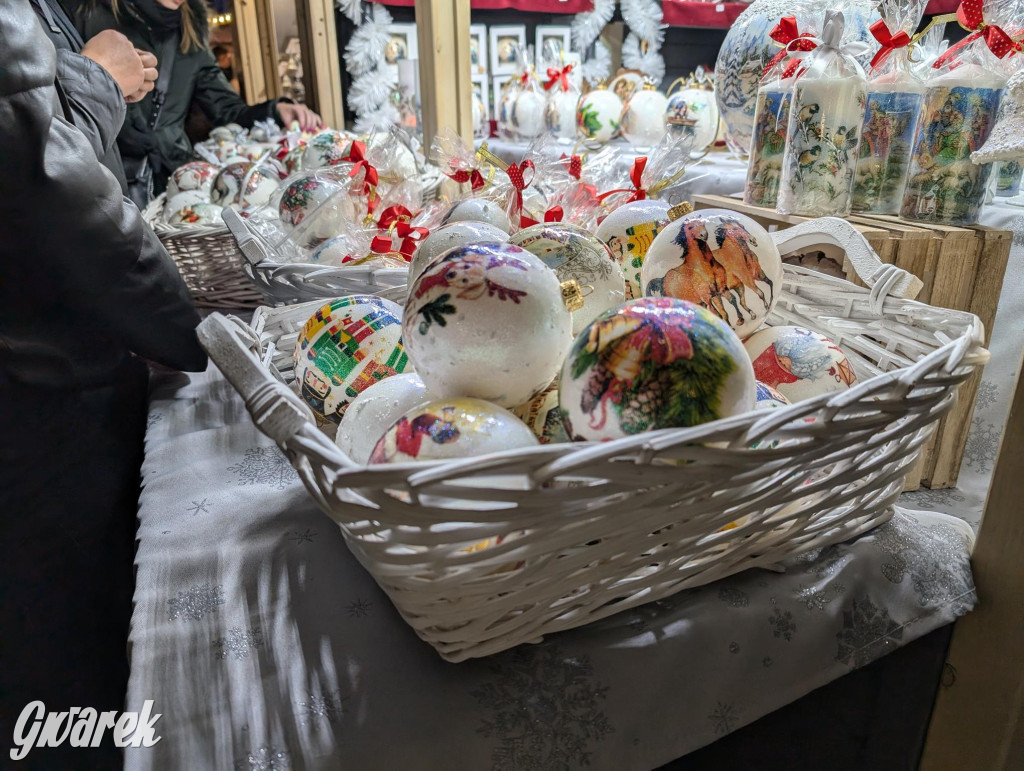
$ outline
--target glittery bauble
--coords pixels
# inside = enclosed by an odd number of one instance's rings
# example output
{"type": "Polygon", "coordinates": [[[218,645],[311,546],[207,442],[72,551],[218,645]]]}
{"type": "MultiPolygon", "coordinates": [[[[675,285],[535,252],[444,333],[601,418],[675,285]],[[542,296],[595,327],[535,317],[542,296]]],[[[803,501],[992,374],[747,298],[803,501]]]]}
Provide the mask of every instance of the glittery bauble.
{"type": "Polygon", "coordinates": [[[416,278],[432,261],[445,252],[456,247],[484,241],[504,243],[509,237],[507,232],[485,222],[467,221],[454,221],[440,227],[430,233],[422,240],[414,253],[410,268],[410,278],[416,278]]]}
{"type": "Polygon", "coordinates": [[[741,342],[730,327],[709,311],[687,302],[668,298],[639,298],[601,315],[577,337],[565,361],[561,376],[559,401],[573,437],[588,440],[609,440],[661,428],[692,426],[752,410],[755,399],[754,374],[741,342]]]}
{"type": "Polygon", "coordinates": [[[669,224],[656,238],[644,260],[640,277],[645,296],[672,297],[689,301],[707,308],[729,323],[741,338],[749,337],[758,329],[774,307],[781,289],[782,263],[778,249],[767,231],[749,217],[727,210],[705,209],[690,213],[669,224]]]}
{"type": "Polygon", "coordinates": [[[211,190],[211,202],[223,206],[235,204],[244,209],[259,207],[267,204],[281,183],[278,172],[268,165],[259,165],[246,161],[231,164],[222,169],[214,181],[211,190]]]}
{"type": "Polygon", "coordinates": [[[640,281],[640,273],[643,262],[649,248],[658,234],[669,222],[668,214],[669,204],[662,201],[648,199],[626,203],[616,209],[604,219],[597,229],[596,235],[609,249],[622,268],[627,282],[626,299],[633,299],[643,296],[640,281]]]}
{"type": "Polygon", "coordinates": [[[701,154],[707,151],[716,140],[720,122],[720,112],[715,97],[714,91],[701,88],[683,88],[669,96],[666,107],[666,118],[671,127],[674,121],[696,121],[691,130],[694,138],[691,152],[701,154]]]}
{"type": "Polygon", "coordinates": [[[541,444],[562,443],[570,442],[570,438],[566,430],[559,402],[558,387],[559,383],[557,378],[548,388],[528,402],[513,408],[512,412],[529,426],[541,444]]]}
{"type": "Polygon", "coordinates": [[[302,156],[301,166],[303,170],[310,171],[341,163],[348,157],[351,146],[351,141],[347,134],[336,130],[328,129],[317,134],[310,139],[306,146],[302,156]]]}
{"type": "Polygon", "coordinates": [[[306,322],[298,337],[293,355],[296,381],[303,399],[320,418],[338,423],[350,403],[361,392],[377,381],[406,370],[409,362],[401,340],[401,317],[388,308],[378,298],[355,296],[337,300],[321,307],[306,322]]]}
{"type": "Polygon", "coordinates": [[[621,118],[621,135],[637,150],[646,150],[659,143],[666,133],[666,111],[668,100],[659,90],[644,89],[634,93],[627,102],[621,118]]]}
{"type": "Polygon", "coordinates": [[[756,397],[755,410],[761,410],[774,409],[791,405],[791,401],[777,390],[763,382],[757,380],[756,385],[756,397]]]}
{"type": "Polygon", "coordinates": [[[579,139],[600,144],[608,143],[619,132],[623,106],[622,101],[615,93],[606,89],[598,89],[588,93],[580,99],[576,115],[576,121],[579,139]]]}
{"type": "Polygon", "coordinates": [[[538,440],[527,426],[510,412],[484,400],[472,398],[456,397],[431,401],[406,413],[380,438],[373,450],[370,459],[370,464],[393,463],[473,457],[514,449],[537,446],[538,440]]]}
{"type": "Polygon", "coordinates": [[[341,420],[335,439],[335,444],[356,463],[366,464],[378,440],[407,412],[436,398],[427,389],[417,374],[408,371],[384,379],[367,388],[352,401],[341,420]]]}
{"type": "Polygon", "coordinates": [[[341,184],[329,179],[319,177],[314,174],[307,174],[293,181],[284,189],[278,207],[281,222],[287,231],[300,224],[307,215],[323,203],[333,194],[342,189],[341,184]]]}
{"type": "Polygon", "coordinates": [[[513,105],[512,112],[512,124],[517,135],[524,139],[531,139],[540,135],[544,128],[544,116],[545,100],[543,96],[536,91],[528,89],[520,92],[513,105]]]}
{"type": "Polygon", "coordinates": [[[745,341],[744,345],[758,380],[775,389],[793,404],[823,394],[846,390],[856,384],[856,376],[848,358],[841,348],[828,338],[814,331],[794,326],[765,327],[745,341]]]}
{"type": "Polygon", "coordinates": [[[485,242],[457,247],[434,261],[411,285],[404,313],[404,340],[416,370],[431,391],[444,397],[467,396],[486,399],[507,408],[522,404],[547,387],[555,377],[571,341],[571,316],[564,303],[558,278],[540,259],[515,245],[485,242]]]}
{"type": "Polygon", "coordinates": [[[200,191],[209,196],[214,179],[217,173],[217,167],[205,161],[193,161],[185,164],[177,168],[168,178],[166,192],[166,200],[171,201],[179,192],[194,191],[200,191]]]}
{"type": "Polygon", "coordinates": [[[541,223],[519,231],[511,237],[510,242],[531,252],[556,272],[560,282],[576,280],[583,296],[583,306],[572,313],[572,334],[576,335],[595,318],[608,309],[620,305],[625,299],[625,280],[621,268],[604,244],[594,235],[576,225],[559,223],[541,223]]]}
{"type": "Polygon", "coordinates": [[[480,198],[467,198],[454,204],[443,217],[441,225],[460,221],[485,222],[503,231],[508,234],[512,228],[507,214],[499,204],[488,199],[480,198]]]}
{"type": "Polygon", "coordinates": [[[580,96],[579,92],[575,90],[564,91],[560,88],[556,88],[550,93],[545,109],[545,124],[549,132],[560,140],[568,142],[576,140],[577,136],[576,117],[580,96]]]}
{"type": "Polygon", "coordinates": [[[182,206],[167,219],[168,223],[174,225],[215,225],[219,226],[223,224],[222,213],[222,206],[205,202],[200,202],[194,204],[182,206]]]}

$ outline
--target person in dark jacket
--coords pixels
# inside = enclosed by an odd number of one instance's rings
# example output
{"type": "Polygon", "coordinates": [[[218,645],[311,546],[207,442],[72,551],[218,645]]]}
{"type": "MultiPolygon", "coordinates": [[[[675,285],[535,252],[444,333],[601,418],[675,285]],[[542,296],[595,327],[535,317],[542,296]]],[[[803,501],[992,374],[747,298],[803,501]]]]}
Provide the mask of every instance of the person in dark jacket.
{"type": "MultiPolygon", "coordinates": [[[[130,177],[143,158],[147,158],[152,169],[152,194],[157,195],[164,190],[169,173],[192,158],[192,148],[185,130],[185,121],[194,100],[215,126],[234,122],[248,129],[257,120],[272,118],[285,127],[296,121],[305,129],[321,128],[320,117],[306,107],[287,100],[273,100],[250,106],[230,87],[207,44],[207,24],[205,4],[200,0],[92,0],[80,7],[76,20],[84,37],[88,38],[106,29],[115,29],[123,33],[140,49],[154,53],[159,60],[164,50],[175,50],[169,83],[155,126],[151,127],[154,110],[154,94],[129,107],[127,117],[118,141],[130,177]]],[[[158,69],[169,66],[167,62],[158,61],[158,69]]]]}
{"type": "MultiPolygon", "coordinates": [[[[50,712],[89,707],[98,711],[123,710],[128,674],[127,643],[133,588],[132,561],[147,394],[147,368],[140,356],[179,370],[203,370],[207,361],[194,332],[199,319],[176,268],[157,240],[148,237],[138,209],[124,197],[113,174],[100,163],[88,138],[74,125],[75,113],[58,79],[56,54],[27,0],[0,2],[0,309],[0,735],[12,749],[16,722],[30,701],[43,701],[50,712]]],[[[120,768],[120,756],[106,731],[107,743],[95,748],[72,747],[67,739],[59,748],[33,749],[18,768],[120,768]]],[[[98,67],[92,76],[121,91],[107,71],[98,67]]],[[[128,93],[143,87],[141,65],[128,93]]]]}

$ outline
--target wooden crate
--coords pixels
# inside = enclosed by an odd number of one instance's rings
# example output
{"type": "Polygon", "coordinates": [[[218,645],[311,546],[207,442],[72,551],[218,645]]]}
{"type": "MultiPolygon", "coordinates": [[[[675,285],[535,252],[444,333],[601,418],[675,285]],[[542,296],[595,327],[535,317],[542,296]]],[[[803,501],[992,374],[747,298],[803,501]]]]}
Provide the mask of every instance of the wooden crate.
{"type": "MultiPolygon", "coordinates": [[[[985,326],[986,344],[989,340],[1012,242],[1013,233],[982,226],[957,227],[908,221],[896,217],[852,214],[847,218],[865,237],[884,262],[895,264],[920,278],[925,284],[917,299],[932,305],[975,313],[985,326]]],[[[908,477],[907,490],[920,487],[942,488],[955,486],[963,456],[981,376],[980,372],[960,386],[958,403],[939,423],[931,440],[925,447],[920,461],[908,477]]],[[[720,196],[697,195],[692,202],[696,209],[723,208],[746,214],[770,230],[783,229],[812,218],[781,214],[773,210],[746,204],[738,199],[720,196]]],[[[825,253],[842,265],[847,278],[863,286],[841,253],[825,253]]]]}

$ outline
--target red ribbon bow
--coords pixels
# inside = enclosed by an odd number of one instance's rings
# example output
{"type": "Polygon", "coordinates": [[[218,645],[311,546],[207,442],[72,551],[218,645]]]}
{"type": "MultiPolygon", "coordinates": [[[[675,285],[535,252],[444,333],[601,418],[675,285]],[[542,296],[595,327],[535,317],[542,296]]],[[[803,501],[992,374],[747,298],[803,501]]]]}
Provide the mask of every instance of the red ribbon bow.
{"type": "Polygon", "coordinates": [[[614,194],[626,192],[631,194],[622,202],[625,203],[646,199],[647,195],[642,185],[642,177],[648,158],[644,156],[635,157],[629,176],[633,186],[632,190],[624,188],[608,191],[596,197],[601,201],[614,194]]]}
{"type": "Polygon", "coordinates": [[[569,91],[569,74],[573,68],[573,64],[569,64],[560,69],[556,68],[548,68],[547,71],[548,80],[544,85],[545,90],[550,90],[556,83],[560,82],[563,91],[569,91]]]}
{"type": "Polygon", "coordinates": [[[429,229],[422,227],[411,227],[411,220],[414,215],[404,206],[397,205],[386,208],[382,213],[378,221],[378,229],[388,231],[389,235],[379,235],[374,237],[371,242],[371,251],[378,253],[394,252],[393,241],[389,233],[393,231],[398,238],[402,239],[398,252],[402,254],[407,261],[411,260],[412,254],[419,242],[429,234],[429,229]]]}
{"type": "MultiPolygon", "coordinates": [[[[770,37],[782,45],[782,49],[773,56],[762,71],[763,78],[774,66],[785,58],[791,50],[798,50],[809,51],[815,48],[816,44],[803,39],[812,37],[810,33],[799,33],[796,17],[791,16],[781,17],[779,23],[770,31],[770,37]],[[799,41],[794,47],[794,41],[799,41]]],[[[791,77],[799,63],[795,60],[788,64],[783,74],[783,78],[791,77]]]]}
{"type": "Polygon", "coordinates": [[[361,193],[368,196],[367,213],[371,215],[380,198],[376,195],[375,189],[379,182],[379,176],[377,170],[366,158],[366,147],[364,143],[357,140],[352,142],[349,154],[342,160],[356,164],[349,173],[349,177],[354,177],[359,173],[360,169],[364,169],[364,175],[361,193]]]}
{"type": "Polygon", "coordinates": [[[582,166],[582,161],[581,156],[575,154],[571,156],[569,164],[569,172],[571,176],[578,180],[581,180],[582,166]]]}
{"type": "Polygon", "coordinates": [[[533,181],[535,171],[533,161],[528,159],[523,162],[521,166],[514,163],[510,164],[506,172],[510,180],[516,196],[515,213],[519,214],[522,210],[523,200],[522,191],[526,189],[533,181]],[[527,170],[531,172],[528,182],[523,173],[527,170]]]}
{"type": "Polygon", "coordinates": [[[911,41],[909,34],[902,30],[893,35],[886,24],[884,20],[880,19],[868,27],[871,33],[881,46],[870,62],[872,68],[882,65],[891,53],[896,49],[908,46],[911,41]]]}
{"type": "MultiPolygon", "coordinates": [[[[564,214],[563,208],[557,205],[548,209],[544,215],[544,222],[562,222],[564,214]]],[[[520,227],[525,228],[539,223],[538,221],[521,214],[520,221],[520,227]]]]}
{"type": "Polygon", "coordinates": [[[483,177],[479,170],[473,168],[472,172],[465,170],[458,170],[446,175],[454,181],[460,184],[470,182],[472,191],[476,191],[484,187],[485,182],[483,177]]]}
{"type": "Polygon", "coordinates": [[[1023,49],[1021,43],[1014,41],[1012,37],[999,26],[987,24],[984,20],[981,0],[963,0],[956,13],[958,21],[963,28],[973,33],[950,48],[934,62],[933,67],[940,68],[950,62],[956,54],[966,46],[979,38],[983,38],[990,51],[999,59],[1023,49]]]}

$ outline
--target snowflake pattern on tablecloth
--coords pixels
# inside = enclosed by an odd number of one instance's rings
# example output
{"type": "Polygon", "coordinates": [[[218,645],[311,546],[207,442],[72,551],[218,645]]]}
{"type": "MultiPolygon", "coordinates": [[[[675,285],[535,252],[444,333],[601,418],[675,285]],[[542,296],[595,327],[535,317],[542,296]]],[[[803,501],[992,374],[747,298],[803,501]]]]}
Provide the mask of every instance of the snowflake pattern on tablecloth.
{"type": "Polygon", "coordinates": [[[292,530],[288,537],[287,535],[287,540],[291,541],[298,545],[305,543],[312,543],[319,533],[308,528],[301,532],[292,530]]]}
{"type": "Polygon", "coordinates": [[[244,759],[235,762],[235,771],[290,771],[292,767],[289,754],[285,749],[275,747],[263,746],[249,753],[244,759]]]}
{"type": "Polygon", "coordinates": [[[200,513],[209,513],[209,506],[213,505],[208,499],[204,498],[200,501],[191,500],[191,505],[185,510],[194,516],[200,513]]]}
{"type": "Polygon", "coordinates": [[[1024,215],[1020,215],[1013,220],[1009,225],[1009,229],[1013,231],[1013,240],[1012,242],[1014,246],[1024,246],[1024,215]]]}
{"type": "Polygon", "coordinates": [[[853,559],[852,555],[839,545],[831,545],[831,546],[815,549],[793,559],[798,564],[802,564],[804,573],[822,579],[835,575],[848,563],[853,559]]]}
{"type": "Polygon", "coordinates": [[[592,745],[614,731],[601,706],[607,696],[608,688],[595,680],[592,666],[588,656],[564,656],[555,645],[520,646],[488,661],[492,679],[472,692],[482,712],[479,734],[498,740],[491,757],[493,771],[518,771],[522,769],[566,769],[590,764],[592,745]]]}
{"type": "Polygon", "coordinates": [[[797,588],[794,597],[804,603],[808,611],[825,611],[830,604],[841,597],[846,591],[845,585],[837,582],[828,583],[823,589],[818,589],[811,585],[802,585],[797,588]]]}
{"type": "Polygon", "coordinates": [[[774,637],[783,639],[790,643],[798,630],[791,611],[784,611],[777,607],[774,607],[769,622],[774,637]]]}
{"type": "Polygon", "coordinates": [[[358,599],[348,604],[347,609],[347,613],[349,617],[358,618],[363,618],[369,616],[372,608],[372,602],[361,599],[358,599]]]}
{"type": "Polygon", "coordinates": [[[740,719],[738,711],[733,704],[719,701],[716,706],[708,716],[708,719],[712,722],[714,733],[721,736],[730,733],[736,728],[739,723],[740,719]]]}
{"type": "Polygon", "coordinates": [[[940,510],[948,512],[955,509],[959,511],[963,508],[956,505],[965,503],[967,498],[955,488],[939,489],[934,490],[922,488],[918,490],[903,494],[900,499],[900,505],[915,509],[930,511],[940,510]]]}
{"type": "Polygon", "coordinates": [[[859,668],[880,657],[896,647],[902,639],[904,630],[900,624],[896,623],[885,608],[876,606],[867,594],[861,600],[854,599],[849,609],[843,612],[843,627],[836,635],[838,647],[836,660],[852,668],[859,668]]]}
{"type": "Polygon", "coordinates": [[[275,446],[265,446],[246,449],[242,461],[226,469],[238,475],[238,482],[239,486],[250,485],[268,485],[280,490],[288,486],[297,476],[296,472],[280,449],[275,446]]]}
{"type": "Polygon", "coordinates": [[[963,459],[964,464],[973,470],[983,474],[991,471],[993,462],[997,456],[1001,434],[1001,429],[991,422],[983,421],[981,417],[976,417],[972,420],[972,424],[965,447],[963,459]]]}
{"type": "Polygon", "coordinates": [[[170,620],[200,620],[207,614],[215,612],[218,607],[225,604],[224,594],[221,586],[208,584],[194,585],[185,590],[178,591],[176,597],[168,600],[170,620]]]}
{"type": "Polygon", "coordinates": [[[722,586],[719,590],[718,595],[718,599],[722,602],[734,608],[747,607],[749,604],[749,598],[747,594],[738,588],[731,586],[722,586]]]}
{"type": "Polygon", "coordinates": [[[261,628],[254,627],[247,630],[240,627],[231,627],[225,637],[219,638],[212,643],[212,647],[216,650],[219,658],[225,659],[230,655],[237,660],[243,660],[249,657],[250,651],[264,646],[264,640],[261,628]]]}
{"type": "Polygon", "coordinates": [[[921,605],[926,608],[943,607],[950,608],[958,617],[974,606],[976,598],[969,558],[969,545],[966,537],[952,526],[944,523],[924,526],[912,515],[905,513],[902,517],[892,520],[875,531],[875,545],[890,557],[882,564],[881,572],[892,583],[900,585],[908,575],[921,605]]]}
{"type": "Polygon", "coordinates": [[[996,403],[999,397],[999,388],[993,383],[989,381],[981,381],[977,392],[975,406],[976,410],[981,410],[986,409],[996,403]]]}
{"type": "Polygon", "coordinates": [[[333,724],[338,722],[344,715],[344,703],[348,698],[340,696],[340,689],[327,694],[320,694],[308,693],[306,700],[299,703],[297,712],[301,717],[301,721],[306,724],[323,720],[333,724]]]}

